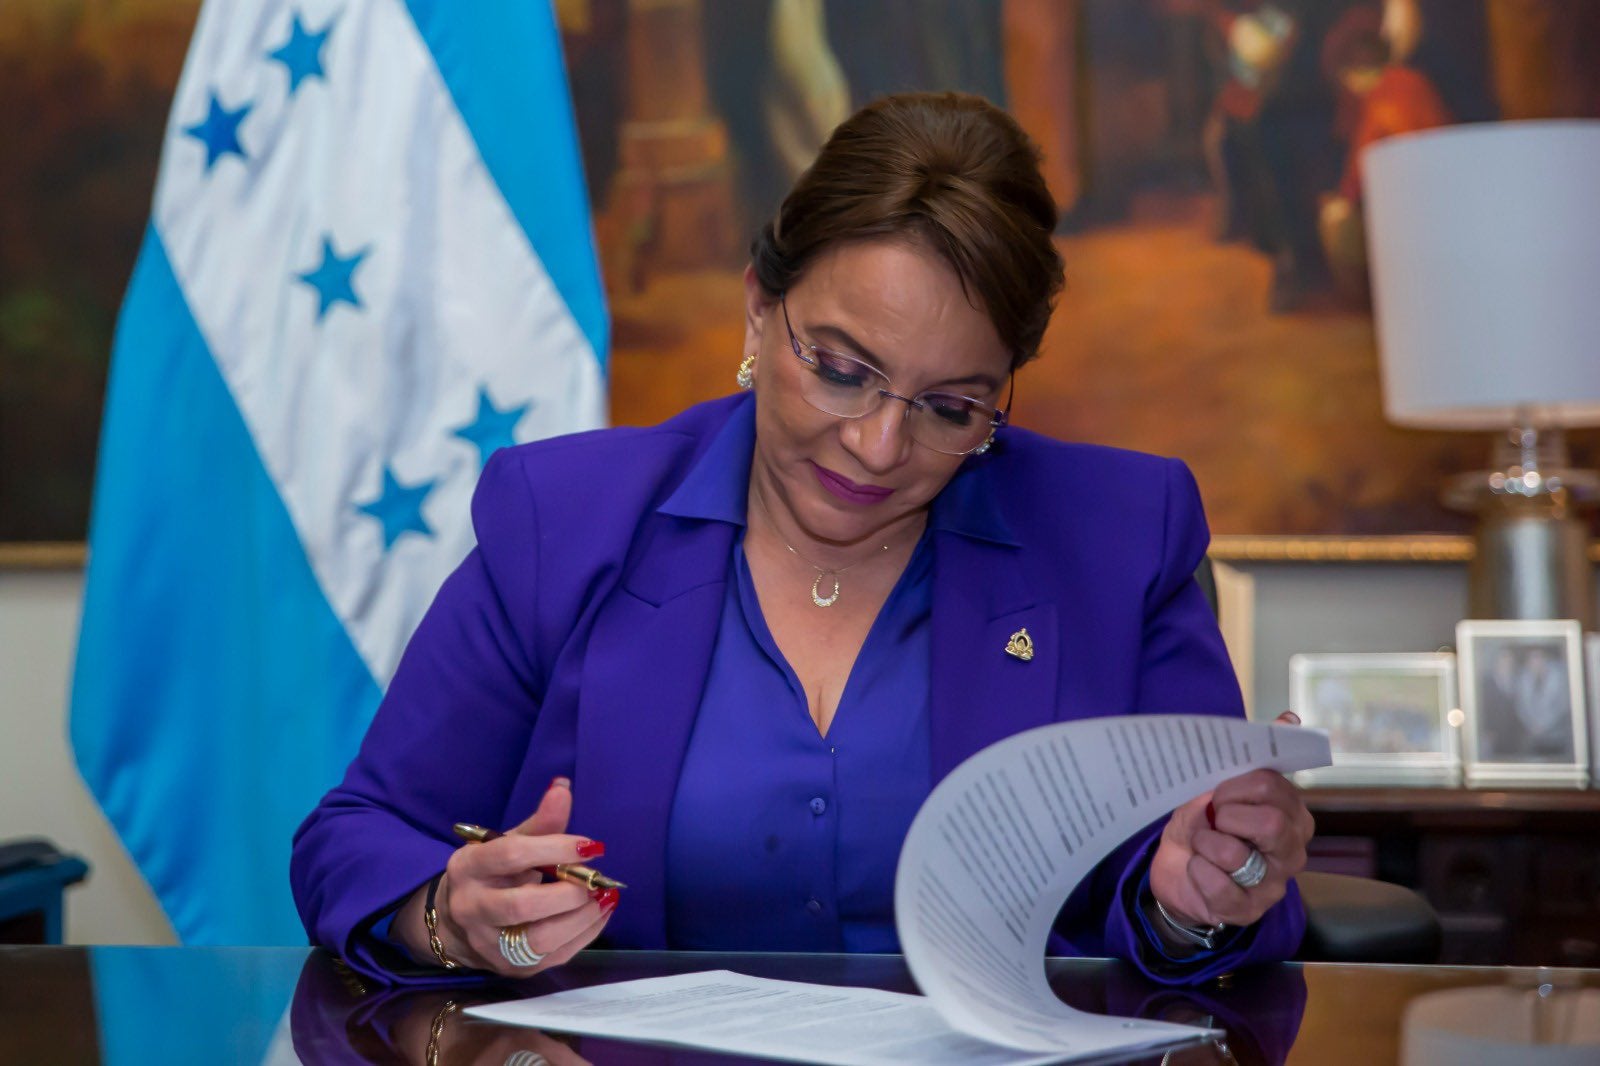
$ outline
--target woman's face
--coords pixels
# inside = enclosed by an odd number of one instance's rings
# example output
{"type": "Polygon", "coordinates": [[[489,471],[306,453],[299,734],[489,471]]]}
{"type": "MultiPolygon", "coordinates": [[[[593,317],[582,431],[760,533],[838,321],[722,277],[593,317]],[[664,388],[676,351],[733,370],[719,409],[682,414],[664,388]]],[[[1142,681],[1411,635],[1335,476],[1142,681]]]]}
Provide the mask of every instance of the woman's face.
{"type": "MultiPolygon", "coordinates": [[[[765,294],[748,268],[745,275],[747,326],[745,354],[756,353],[755,379],[757,430],[753,475],[809,538],[843,545],[868,538],[925,508],[956,472],[965,456],[943,454],[912,440],[905,402],[886,398],[874,412],[849,420],[817,410],[802,396],[803,376],[814,373],[792,351],[780,301],[765,294]]],[[[894,393],[914,397],[928,390],[959,394],[998,408],[1011,359],[987,315],[969,302],[957,275],[941,258],[908,241],[883,240],[839,245],[817,256],[787,295],[788,320],[802,347],[815,345],[858,359],[884,372],[894,393]]]]}

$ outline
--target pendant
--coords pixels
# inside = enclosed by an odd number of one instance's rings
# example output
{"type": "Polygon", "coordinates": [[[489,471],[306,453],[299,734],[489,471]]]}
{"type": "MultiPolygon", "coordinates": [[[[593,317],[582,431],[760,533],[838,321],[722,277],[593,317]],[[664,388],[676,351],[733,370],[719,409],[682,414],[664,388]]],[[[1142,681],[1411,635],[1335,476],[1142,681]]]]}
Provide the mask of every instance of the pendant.
{"type": "Polygon", "coordinates": [[[813,584],[811,595],[815,605],[824,608],[832,606],[840,596],[840,583],[837,576],[819,572],[813,584]],[[823,577],[833,577],[833,589],[831,595],[823,597],[820,590],[823,577]]]}

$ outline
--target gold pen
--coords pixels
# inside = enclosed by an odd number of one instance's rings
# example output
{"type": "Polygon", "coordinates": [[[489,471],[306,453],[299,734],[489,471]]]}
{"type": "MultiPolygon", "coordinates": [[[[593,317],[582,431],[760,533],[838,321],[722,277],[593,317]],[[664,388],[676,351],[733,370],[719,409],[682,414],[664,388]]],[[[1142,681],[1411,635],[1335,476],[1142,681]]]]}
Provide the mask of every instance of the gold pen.
{"type": "MultiPolygon", "coordinates": [[[[606,876],[594,868],[580,864],[561,864],[553,866],[542,866],[537,868],[547,876],[568,881],[585,887],[592,891],[596,889],[621,889],[627,887],[624,883],[606,876]]],[[[456,835],[469,842],[487,842],[502,837],[500,832],[470,823],[456,823],[453,828],[456,835]]]]}

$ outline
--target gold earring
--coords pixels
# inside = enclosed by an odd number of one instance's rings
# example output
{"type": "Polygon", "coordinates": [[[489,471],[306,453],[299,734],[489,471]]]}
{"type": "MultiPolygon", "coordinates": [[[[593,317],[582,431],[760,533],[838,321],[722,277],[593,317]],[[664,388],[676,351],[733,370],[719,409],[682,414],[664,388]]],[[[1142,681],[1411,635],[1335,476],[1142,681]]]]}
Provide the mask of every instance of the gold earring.
{"type": "Polygon", "coordinates": [[[980,445],[973,449],[970,454],[975,455],[982,455],[989,451],[992,446],[995,439],[994,433],[991,431],[984,441],[980,445]]]}
{"type": "Polygon", "coordinates": [[[754,380],[754,367],[757,354],[751,353],[744,358],[740,364],[736,376],[736,382],[741,389],[752,389],[754,380]]]}

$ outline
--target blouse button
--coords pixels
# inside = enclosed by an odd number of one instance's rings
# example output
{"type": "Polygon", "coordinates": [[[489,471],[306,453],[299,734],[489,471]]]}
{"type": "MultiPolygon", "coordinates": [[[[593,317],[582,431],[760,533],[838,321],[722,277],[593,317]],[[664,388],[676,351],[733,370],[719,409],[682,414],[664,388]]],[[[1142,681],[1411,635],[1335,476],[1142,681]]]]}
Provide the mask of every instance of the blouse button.
{"type": "Polygon", "coordinates": [[[810,800],[809,806],[815,816],[824,814],[827,808],[827,801],[822,797],[815,797],[810,800]]]}
{"type": "Polygon", "coordinates": [[[813,915],[820,915],[823,910],[822,904],[817,899],[813,898],[808,900],[805,906],[807,911],[813,915]]]}

